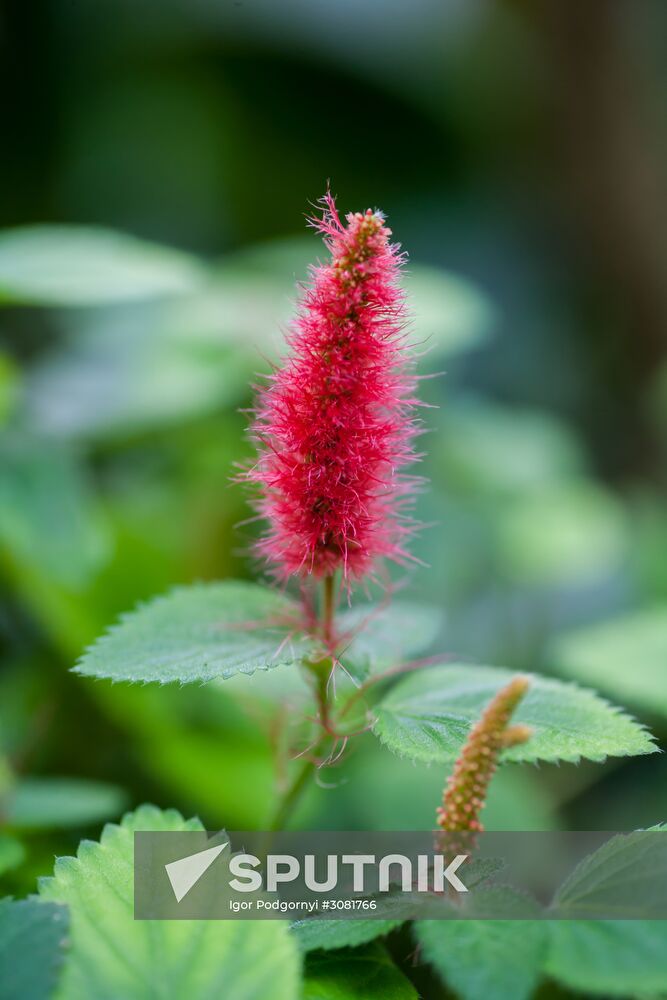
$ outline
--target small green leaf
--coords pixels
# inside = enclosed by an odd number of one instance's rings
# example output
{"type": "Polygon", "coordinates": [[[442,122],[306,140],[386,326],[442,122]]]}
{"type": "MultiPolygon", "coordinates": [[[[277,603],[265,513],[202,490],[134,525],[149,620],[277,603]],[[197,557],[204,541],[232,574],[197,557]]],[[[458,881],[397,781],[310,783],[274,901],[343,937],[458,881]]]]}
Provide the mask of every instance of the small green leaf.
{"type": "Polygon", "coordinates": [[[0,832],[0,876],[6,872],[18,867],[22,864],[25,858],[25,849],[22,843],[14,837],[6,833],[0,832]]]}
{"type": "Polygon", "coordinates": [[[64,828],[87,825],[115,817],[121,814],[127,803],[125,792],[116,786],[90,780],[66,778],[26,778],[16,782],[3,805],[4,818],[9,825],[26,829],[47,829],[64,828]]]}
{"type": "Polygon", "coordinates": [[[667,607],[658,607],[629,614],[604,622],[576,629],[557,638],[551,650],[550,661],[559,672],[576,680],[596,686],[622,700],[638,706],[649,712],[660,712],[667,715],[667,607]]]}
{"type": "Polygon", "coordinates": [[[413,985],[394,964],[386,951],[380,945],[361,949],[340,951],[333,954],[321,954],[310,956],[306,965],[302,1000],[418,1000],[418,995],[413,985]]]}
{"type": "Polygon", "coordinates": [[[140,607],[125,616],[86,651],[75,670],[88,676],[128,681],[182,682],[207,681],[217,677],[228,678],[239,672],[248,674],[280,665],[297,663],[310,649],[296,632],[290,639],[288,619],[295,619],[297,608],[290,600],[278,593],[262,586],[235,581],[181,587],[140,607]]]}
{"type": "MultiPolygon", "coordinates": [[[[418,921],[415,925],[415,933],[425,958],[462,1000],[528,1000],[539,978],[546,947],[546,927],[537,919],[467,920],[418,921]]],[[[506,887],[493,887],[488,889],[478,889],[469,903],[486,908],[496,902],[503,913],[509,907],[528,913],[538,910],[530,901],[506,887]]]]}
{"type": "Polygon", "coordinates": [[[352,609],[343,611],[337,618],[337,630],[343,637],[340,654],[341,661],[360,675],[385,667],[400,664],[416,654],[429,649],[438,635],[442,621],[442,611],[436,607],[408,602],[396,601],[385,606],[357,605],[352,609]]]}
{"type": "Polygon", "coordinates": [[[52,996],[60,967],[64,957],[63,949],[68,926],[67,911],[65,907],[43,902],[35,898],[17,901],[6,899],[0,900],[0,995],[3,1000],[46,1000],[52,996]]]}
{"type": "MultiPolygon", "coordinates": [[[[514,676],[514,672],[501,668],[456,664],[427,669],[407,677],[391,689],[376,709],[377,715],[374,730],[381,740],[396,753],[424,761],[449,762],[457,757],[469,731],[493,696],[514,676]]],[[[516,761],[561,760],[576,762],[582,757],[601,761],[608,756],[621,756],[654,752],[656,748],[646,730],[632,719],[590,691],[532,674],[531,687],[513,717],[513,721],[529,725],[534,730],[529,740],[506,751],[503,759],[516,761]]]]}
{"type": "Polygon", "coordinates": [[[26,563],[51,579],[74,588],[80,587],[109,555],[109,541],[107,531],[98,514],[82,468],[75,455],[51,442],[21,435],[4,434],[0,443],[0,464],[2,471],[0,482],[0,542],[20,565],[26,563]]]}
{"type": "Polygon", "coordinates": [[[89,305],[183,293],[203,281],[203,268],[195,259],[180,251],[146,242],[125,234],[93,227],[44,225],[6,230],[0,234],[0,301],[38,305],[89,305]]]}
{"type": "Polygon", "coordinates": [[[327,950],[358,946],[385,935],[402,924],[400,920],[359,919],[339,920],[306,919],[294,922],[291,927],[301,949],[306,952],[320,949],[327,950]]]}
{"type": "Polygon", "coordinates": [[[667,981],[667,921],[619,920],[600,921],[572,920],[556,920],[549,922],[549,944],[544,970],[550,976],[572,989],[605,997],[636,997],[642,994],[656,994],[663,995],[667,981]]]}
{"type": "Polygon", "coordinates": [[[299,953],[284,921],[135,921],[133,917],[133,833],[139,830],[203,830],[198,820],[185,821],[176,811],[144,806],[124,818],[120,826],[106,826],[99,843],[83,841],[75,858],[58,858],[53,877],[40,882],[41,897],[70,906],[71,946],[63,973],[62,1000],[151,1000],[156,997],[191,997],[195,1000],[219,1000],[222,996],[242,1000],[298,1000],[299,953]]]}

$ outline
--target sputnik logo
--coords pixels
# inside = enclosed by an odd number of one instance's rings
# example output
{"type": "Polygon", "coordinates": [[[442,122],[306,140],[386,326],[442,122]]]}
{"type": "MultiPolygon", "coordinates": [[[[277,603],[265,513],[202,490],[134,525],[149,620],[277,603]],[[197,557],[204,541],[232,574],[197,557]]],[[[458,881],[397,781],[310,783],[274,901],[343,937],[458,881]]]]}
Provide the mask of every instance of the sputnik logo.
{"type": "Polygon", "coordinates": [[[222,852],[229,844],[225,843],[204,850],[167,864],[164,866],[177,902],[181,901],[200,879],[222,852]]]}

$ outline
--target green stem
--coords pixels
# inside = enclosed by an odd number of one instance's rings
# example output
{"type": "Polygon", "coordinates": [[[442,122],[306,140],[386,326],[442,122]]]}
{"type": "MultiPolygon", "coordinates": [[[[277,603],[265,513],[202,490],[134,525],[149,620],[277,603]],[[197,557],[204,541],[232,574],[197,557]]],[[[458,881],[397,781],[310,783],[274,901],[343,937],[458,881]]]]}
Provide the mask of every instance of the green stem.
{"type": "Polygon", "coordinates": [[[288,787],[278,804],[268,828],[272,832],[280,831],[285,827],[308,784],[315,765],[314,760],[309,758],[303,762],[301,767],[288,787]]]}
{"type": "Polygon", "coordinates": [[[333,622],[335,606],[334,589],[334,575],[325,577],[324,582],[323,619],[322,624],[324,641],[328,644],[331,642],[333,631],[333,622]]]}

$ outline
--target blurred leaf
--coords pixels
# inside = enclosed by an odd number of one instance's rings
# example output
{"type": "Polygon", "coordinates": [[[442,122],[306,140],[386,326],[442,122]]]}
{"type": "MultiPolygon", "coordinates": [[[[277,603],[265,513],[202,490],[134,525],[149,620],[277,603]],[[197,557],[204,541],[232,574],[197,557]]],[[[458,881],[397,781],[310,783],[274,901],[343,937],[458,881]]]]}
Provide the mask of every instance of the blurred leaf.
{"type": "Polygon", "coordinates": [[[240,1000],[298,1000],[299,965],[297,944],[290,939],[287,924],[281,921],[135,921],[133,917],[133,833],[138,830],[203,830],[199,820],[184,820],[176,811],[144,806],[124,818],[120,826],[106,825],[99,843],[83,841],[76,858],[58,858],[53,877],[40,881],[40,895],[49,900],[66,903],[70,907],[71,945],[63,975],[63,996],[69,1000],[94,997],[98,1000],[146,1000],[149,996],[190,997],[197,1000],[227,996],[240,1000]]]}
{"type": "Polygon", "coordinates": [[[667,980],[667,921],[617,920],[606,921],[557,920],[549,922],[549,943],[544,972],[572,989],[604,997],[637,997],[643,994],[663,994],[667,980]]]}
{"type": "MultiPolygon", "coordinates": [[[[463,1000],[528,1000],[539,980],[546,944],[546,927],[538,919],[507,919],[418,921],[415,925],[415,935],[423,951],[423,956],[437,971],[448,986],[463,1000]]],[[[482,911],[495,901],[501,912],[529,913],[538,909],[528,900],[506,887],[493,887],[488,889],[478,889],[470,903],[481,905],[482,911]]]]}
{"type": "Polygon", "coordinates": [[[83,675],[130,681],[182,682],[205,681],[218,677],[226,678],[238,673],[251,673],[280,665],[296,664],[310,650],[296,634],[293,640],[289,636],[289,620],[295,618],[296,605],[277,592],[262,586],[238,581],[226,581],[178,588],[167,595],[159,597],[129,613],[86,651],[75,670],[83,675]]]}
{"type": "Polygon", "coordinates": [[[52,443],[12,434],[5,434],[0,439],[0,463],[3,473],[0,483],[0,540],[19,564],[26,562],[46,577],[73,588],[79,588],[109,555],[109,541],[106,529],[93,503],[83,471],[72,453],[52,443]]]}
{"type": "Polygon", "coordinates": [[[0,427],[5,424],[14,409],[19,396],[19,370],[17,366],[9,355],[0,349],[0,427]]]}
{"type": "Polygon", "coordinates": [[[95,439],[142,432],[214,412],[222,407],[237,404],[246,395],[253,370],[260,366],[260,360],[245,350],[233,349],[225,337],[202,341],[193,336],[190,326],[169,334],[154,320],[154,310],[117,308],[101,316],[95,316],[56,353],[40,362],[27,377],[25,389],[25,423],[38,432],[84,439],[95,439]]]}
{"type": "Polygon", "coordinates": [[[355,604],[353,608],[342,610],[336,620],[338,633],[341,637],[341,659],[346,666],[352,665],[358,673],[363,674],[382,668],[400,664],[413,656],[430,648],[438,635],[442,621],[442,611],[437,607],[397,600],[389,602],[386,606],[355,604]]]}
{"type": "Polygon", "coordinates": [[[527,493],[517,497],[499,516],[500,545],[505,571],[511,580],[528,584],[556,584],[566,581],[593,580],[618,570],[626,549],[626,527],[621,507],[609,493],[594,485],[582,482],[569,484],[543,492],[527,493]]]}
{"type": "MultiPolygon", "coordinates": [[[[377,717],[374,730],[383,743],[396,753],[424,761],[451,761],[457,757],[470,729],[494,695],[517,674],[511,671],[495,667],[464,665],[447,665],[421,671],[405,678],[392,688],[376,708],[377,717]]],[[[645,729],[628,716],[590,691],[535,675],[530,675],[531,686],[512,718],[531,727],[534,731],[529,740],[505,751],[503,759],[516,761],[561,760],[576,762],[583,757],[594,760],[604,760],[606,756],[621,756],[655,752],[656,748],[645,729]]]]}
{"type": "Polygon", "coordinates": [[[63,949],[68,927],[67,911],[65,907],[42,902],[35,898],[17,901],[6,899],[0,900],[0,995],[3,1000],[46,1000],[52,996],[64,956],[63,949]]]}
{"type": "Polygon", "coordinates": [[[648,712],[660,712],[667,715],[667,606],[655,608],[623,615],[612,620],[586,626],[558,636],[552,646],[548,659],[558,671],[576,680],[596,686],[622,700],[641,707],[648,712]]]}
{"type": "Polygon", "coordinates": [[[330,950],[361,945],[387,934],[401,924],[401,920],[383,920],[375,919],[365,920],[360,918],[347,920],[308,919],[294,922],[290,927],[301,949],[306,952],[320,949],[330,950]]]}
{"type": "Polygon", "coordinates": [[[203,281],[204,272],[198,261],[182,252],[143,241],[121,233],[94,227],[45,225],[19,228],[0,232],[0,302],[42,305],[89,305],[183,293],[203,281]]]}
{"type": "MultiPolygon", "coordinates": [[[[22,843],[14,837],[0,831],[0,876],[6,872],[18,867],[23,863],[26,854],[25,849],[22,843]]],[[[6,822],[6,816],[3,815],[2,820],[6,822]]]]}
{"type": "Polygon", "coordinates": [[[626,913],[631,906],[638,915],[650,916],[656,913],[663,916],[665,901],[665,878],[667,874],[667,826],[655,826],[648,830],[614,836],[595,852],[583,859],[557,891],[551,905],[562,919],[578,919],[600,913],[613,914],[614,906],[626,913]]]}
{"type": "Polygon", "coordinates": [[[379,945],[362,949],[310,956],[306,964],[302,1000],[418,1000],[418,995],[413,985],[394,964],[387,952],[379,945]]]}
{"type": "Polygon", "coordinates": [[[26,829],[43,829],[64,828],[88,825],[120,815],[127,803],[126,794],[122,789],[102,782],[71,778],[35,778],[29,777],[17,781],[2,804],[4,819],[10,826],[26,829]]]}
{"type": "Polygon", "coordinates": [[[443,415],[440,455],[444,461],[444,474],[446,487],[468,491],[476,495],[495,494],[514,497],[556,486],[582,472],[584,461],[575,438],[560,422],[546,413],[498,406],[476,399],[448,402],[443,415]]]}

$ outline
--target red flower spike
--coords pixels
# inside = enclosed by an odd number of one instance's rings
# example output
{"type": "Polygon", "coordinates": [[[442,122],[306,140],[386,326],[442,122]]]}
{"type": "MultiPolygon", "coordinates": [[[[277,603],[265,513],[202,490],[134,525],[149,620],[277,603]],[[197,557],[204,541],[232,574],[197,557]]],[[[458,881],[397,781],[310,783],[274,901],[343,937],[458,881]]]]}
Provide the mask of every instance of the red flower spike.
{"type": "Polygon", "coordinates": [[[471,730],[446,786],[443,798],[443,806],[437,810],[437,823],[444,830],[450,832],[480,832],[483,828],[479,820],[491,779],[496,769],[499,755],[503,748],[525,742],[529,739],[532,731],[529,727],[521,724],[508,726],[511,716],[529,688],[529,681],[526,677],[518,676],[496,694],[485,710],[481,718],[471,730]]]}
{"type": "Polygon", "coordinates": [[[278,578],[312,575],[320,579],[340,569],[347,580],[369,575],[383,557],[402,563],[409,557],[404,544],[416,527],[406,514],[419,481],[401,471],[416,458],[412,443],[418,430],[413,417],[415,378],[404,342],[405,314],[404,296],[398,284],[402,258],[380,211],[349,214],[343,224],[330,193],[324,197],[322,218],[308,220],[323,237],[331,261],[311,268],[311,280],[302,292],[299,311],[287,338],[292,352],[260,393],[253,429],[260,456],[246,478],[260,486],[259,513],[268,519],[270,529],[256,547],[278,578]]]}

